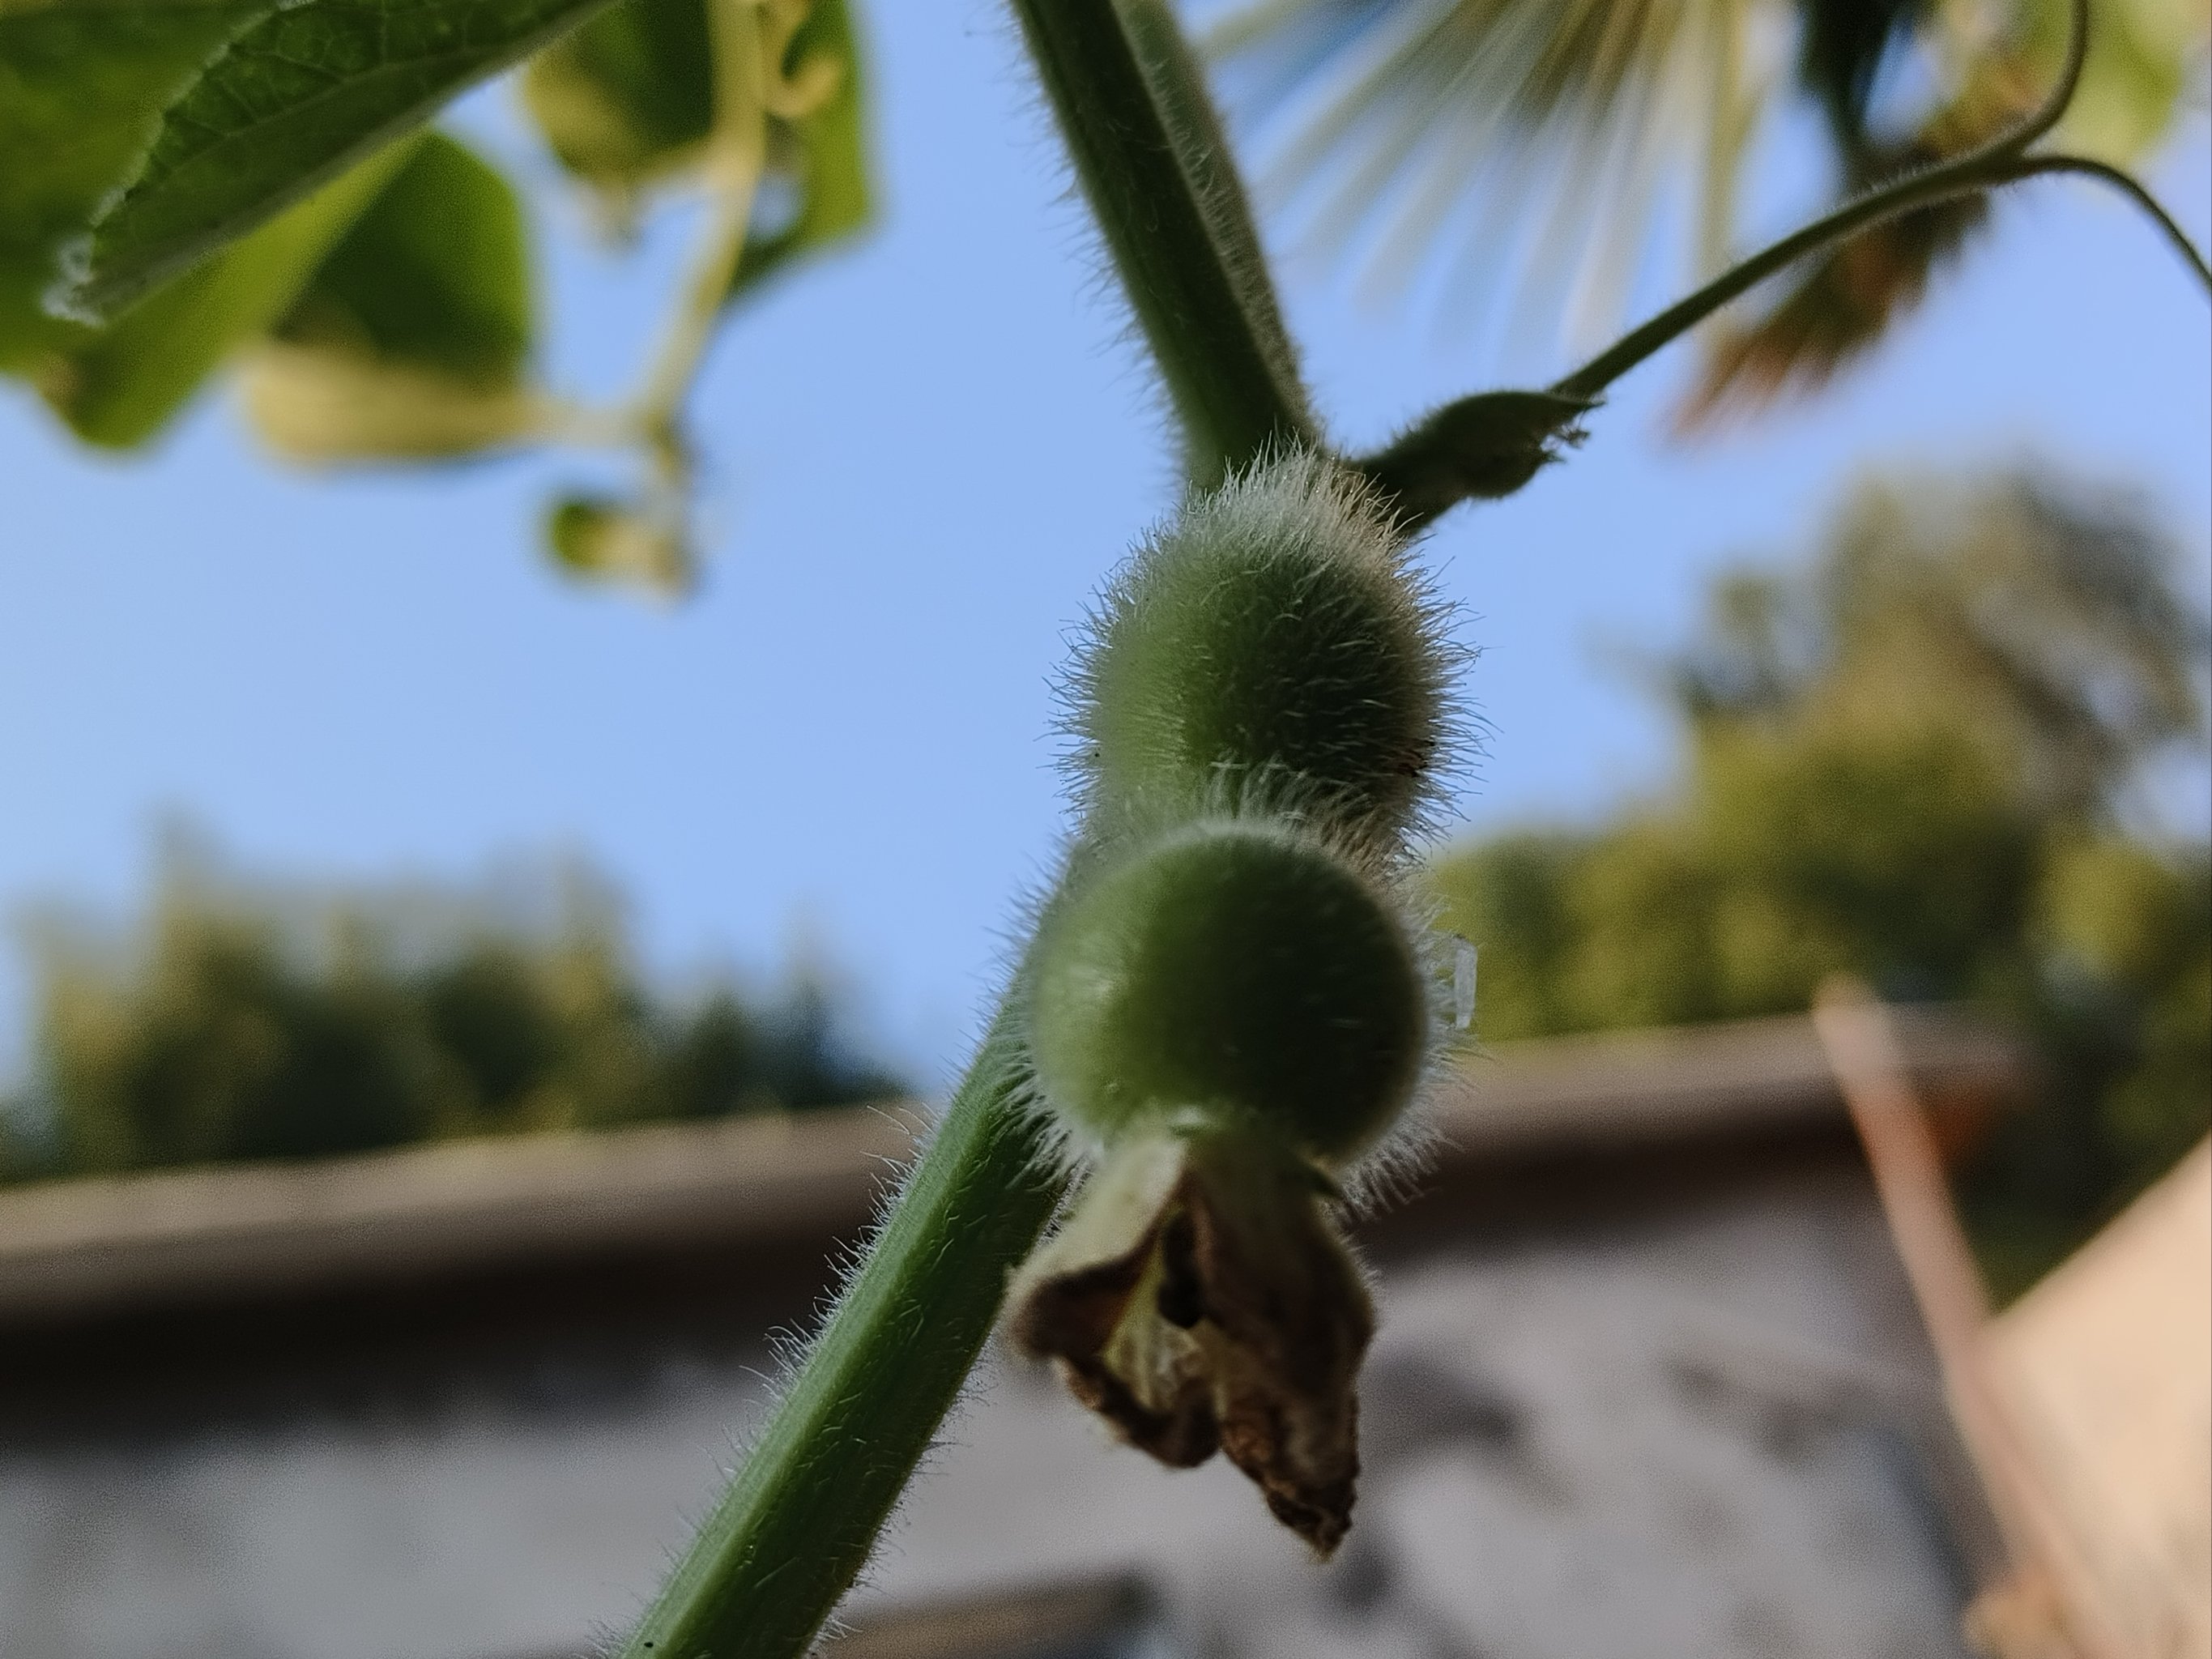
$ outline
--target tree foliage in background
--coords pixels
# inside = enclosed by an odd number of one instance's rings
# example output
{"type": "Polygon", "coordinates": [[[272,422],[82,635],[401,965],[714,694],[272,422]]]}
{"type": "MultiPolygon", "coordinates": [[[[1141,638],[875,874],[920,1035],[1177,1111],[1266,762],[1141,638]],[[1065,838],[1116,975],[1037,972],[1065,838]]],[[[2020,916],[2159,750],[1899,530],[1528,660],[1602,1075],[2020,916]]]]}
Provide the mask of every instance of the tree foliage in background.
{"type": "Polygon", "coordinates": [[[2212,1119],[2212,850],[2136,830],[2146,769],[2204,739],[2208,622],[2179,587],[2174,552],[2129,503],[2013,477],[1972,485],[1873,484],[1849,503],[1808,569],[1735,573],[1717,584],[1703,630],[1662,682],[1685,741],[1685,772],[1672,792],[1591,830],[1526,830],[1472,845],[1443,860],[1437,873],[1455,927],[1480,945],[1484,1039],[1802,1011],[1826,975],[1855,972],[1896,997],[1974,999],[2020,1020],[2039,1040],[2048,1067],[2031,1109],[2003,1123],[1966,1176],[1963,1200],[1998,1292],[2016,1292],[2195,1142],[2212,1119]]]}
{"type": "Polygon", "coordinates": [[[55,916],[31,929],[39,985],[33,1080],[0,1117],[0,1177],[339,1154],[442,1138],[686,1120],[881,1099],[901,1091],[893,1078],[850,1052],[823,985],[802,972],[775,998],[756,1001],[721,978],[681,999],[658,993],[640,975],[609,891],[586,871],[459,889],[293,890],[221,879],[191,860],[171,860],[145,918],[121,938],[55,916]]]}

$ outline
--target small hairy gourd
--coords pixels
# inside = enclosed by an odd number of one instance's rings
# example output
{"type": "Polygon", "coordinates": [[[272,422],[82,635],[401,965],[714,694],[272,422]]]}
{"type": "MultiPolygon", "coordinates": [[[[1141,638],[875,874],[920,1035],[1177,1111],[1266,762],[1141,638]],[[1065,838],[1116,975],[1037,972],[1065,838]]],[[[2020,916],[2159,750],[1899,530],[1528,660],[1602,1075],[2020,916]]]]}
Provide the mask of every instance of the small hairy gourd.
{"type": "Polygon", "coordinates": [[[1337,1172],[1384,1136],[1414,1094],[1428,1049],[1429,994],[1418,948],[1391,899],[1361,867],[1296,823],[1213,816],[1110,849],[1081,874],[1044,919],[1029,980],[1031,1047],[1043,1100],[1100,1161],[1070,1219],[1024,1268],[1013,1286],[1010,1331],[1026,1352],[1057,1360],[1072,1391],[1129,1441],[1173,1467],[1190,1467],[1222,1450],[1259,1484],[1273,1512],[1326,1555],[1347,1530],[1358,1469],[1354,1382],[1374,1322],[1361,1276],[1325,1210],[1337,1172]]]}
{"type": "Polygon", "coordinates": [[[1368,850],[1395,855],[1430,799],[1437,767],[1452,746],[1447,695],[1455,658],[1443,639],[1440,612],[1407,570],[1404,541],[1373,489],[1336,461],[1300,451],[1265,463],[1187,502],[1176,519],[1137,550],[1100,605],[1069,696],[1082,799],[1094,825],[1130,811],[1194,810],[1230,789],[1287,778],[1337,834],[1368,850]]]}
{"type": "Polygon", "coordinates": [[[1419,1075],[1425,1047],[1426,1008],[1422,971],[1404,925],[1369,880],[1317,839],[1265,819],[1206,819],[1162,836],[1085,880],[1044,926],[1032,994],[1032,1052],[1047,1097],[1089,1135],[1109,1143],[1146,1118],[1166,1114],[1189,1122],[1261,1134],[1324,1166],[1340,1166],[1393,1123],[1419,1075]]]}

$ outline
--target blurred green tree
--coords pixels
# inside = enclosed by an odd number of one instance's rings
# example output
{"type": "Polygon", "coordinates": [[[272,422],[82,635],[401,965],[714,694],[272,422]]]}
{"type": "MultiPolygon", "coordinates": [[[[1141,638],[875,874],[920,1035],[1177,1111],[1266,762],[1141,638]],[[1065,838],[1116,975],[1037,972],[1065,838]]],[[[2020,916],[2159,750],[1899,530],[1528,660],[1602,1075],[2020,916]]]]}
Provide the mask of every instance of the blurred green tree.
{"type": "Polygon", "coordinates": [[[622,1124],[839,1104],[898,1093],[898,1082],[848,1051],[829,992],[810,975],[796,974],[779,997],[750,1002],[726,980],[681,1000],[657,994],[639,975],[609,892],[590,872],[572,869],[467,889],[293,890],[218,878],[202,859],[168,857],[146,918],[118,938],[73,919],[51,915],[29,929],[39,989],[32,1080],[1,1117],[0,1179],[249,1159],[318,1157],[447,1137],[622,1124]]]}
{"type": "Polygon", "coordinates": [[[1660,678],[1685,736],[1685,773],[1672,791],[1590,830],[1533,829],[1453,852],[1437,868],[1452,925],[1480,946],[1484,1039],[1802,1010],[1825,974],[1850,970],[1901,998],[1970,998],[2007,1013],[2036,1036],[2048,1067],[2033,1105],[2002,1125],[1965,1175],[1961,1200],[1995,1291],[2015,1294],[2204,1133],[2212,1115],[2212,851],[2142,828],[2141,793],[2148,771],[2204,738],[2208,621],[2179,586],[2175,552],[2131,505],[2012,477],[1970,485],[1874,484],[1847,506],[1811,567],[1794,574],[1739,571],[1717,583],[1701,634],[1660,678]]]}

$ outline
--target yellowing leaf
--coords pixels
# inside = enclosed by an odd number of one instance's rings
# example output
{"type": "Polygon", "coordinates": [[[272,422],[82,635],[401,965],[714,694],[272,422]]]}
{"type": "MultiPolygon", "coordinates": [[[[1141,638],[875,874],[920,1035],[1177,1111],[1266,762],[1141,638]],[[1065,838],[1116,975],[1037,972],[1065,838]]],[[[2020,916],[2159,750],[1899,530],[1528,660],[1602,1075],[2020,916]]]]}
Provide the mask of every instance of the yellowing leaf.
{"type": "Polygon", "coordinates": [[[540,399],[524,385],[533,325],[526,234],[520,201],[500,174],[450,137],[428,134],[323,263],[248,371],[246,407],[264,439],[282,453],[308,461],[430,458],[464,453],[515,441],[540,426],[540,399]]]}

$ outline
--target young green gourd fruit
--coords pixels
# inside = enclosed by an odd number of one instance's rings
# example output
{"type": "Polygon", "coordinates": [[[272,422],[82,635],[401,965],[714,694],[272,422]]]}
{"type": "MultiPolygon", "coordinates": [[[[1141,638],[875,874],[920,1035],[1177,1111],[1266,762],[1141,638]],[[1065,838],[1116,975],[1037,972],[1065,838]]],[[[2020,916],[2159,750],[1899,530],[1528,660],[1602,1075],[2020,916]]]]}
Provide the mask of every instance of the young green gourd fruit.
{"type": "Polygon", "coordinates": [[[1095,614],[1069,694],[1079,795],[1094,826],[1128,811],[1197,811],[1223,790],[1290,778],[1338,835],[1371,852],[1395,856],[1432,799],[1437,772],[1456,746],[1448,696],[1458,657],[1444,639],[1443,613],[1407,565],[1406,541],[1371,485],[1337,461],[1306,450],[1274,458],[1188,501],[1123,567],[1095,614]]]}
{"type": "Polygon", "coordinates": [[[1219,1449],[1258,1483],[1273,1512],[1326,1556],[1348,1529],[1358,1474],[1355,1378],[1374,1326],[1365,1285],[1326,1207],[1337,1195],[1334,1176],[1385,1136],[1414,1096],[1429,1047],[1430,992],[1413,933],[1363,860],[1346,856],[1297,819],[1214,815],[1109,847],[1079,872],[1042,924],[1027,984],[1032,1054],[1042,1100],[1097,1164],[1067,1223],[1021,1270],[1012,1290],[1008,1327],[1018,1348],[1056,1361],[1072,1391],[1131,1443],[1175,1468],[1200,1463],[1219,1449]]]}
{"type": "Polygon", "coordinates": [[[1031,1007],[1032,1054],[1045,1096],[1097,1142],[1110,1143],[1149,1115],[1263,1136],[1324,1167],[1340,1167],[1394,1123],[1419,1074],[1426,1047],[1426,983],[1412,939],[1386,894],[1318,838],[1268,818],[1205,818],[1159,836],[1086,879],[1043,923],[1031,1007]]]}

